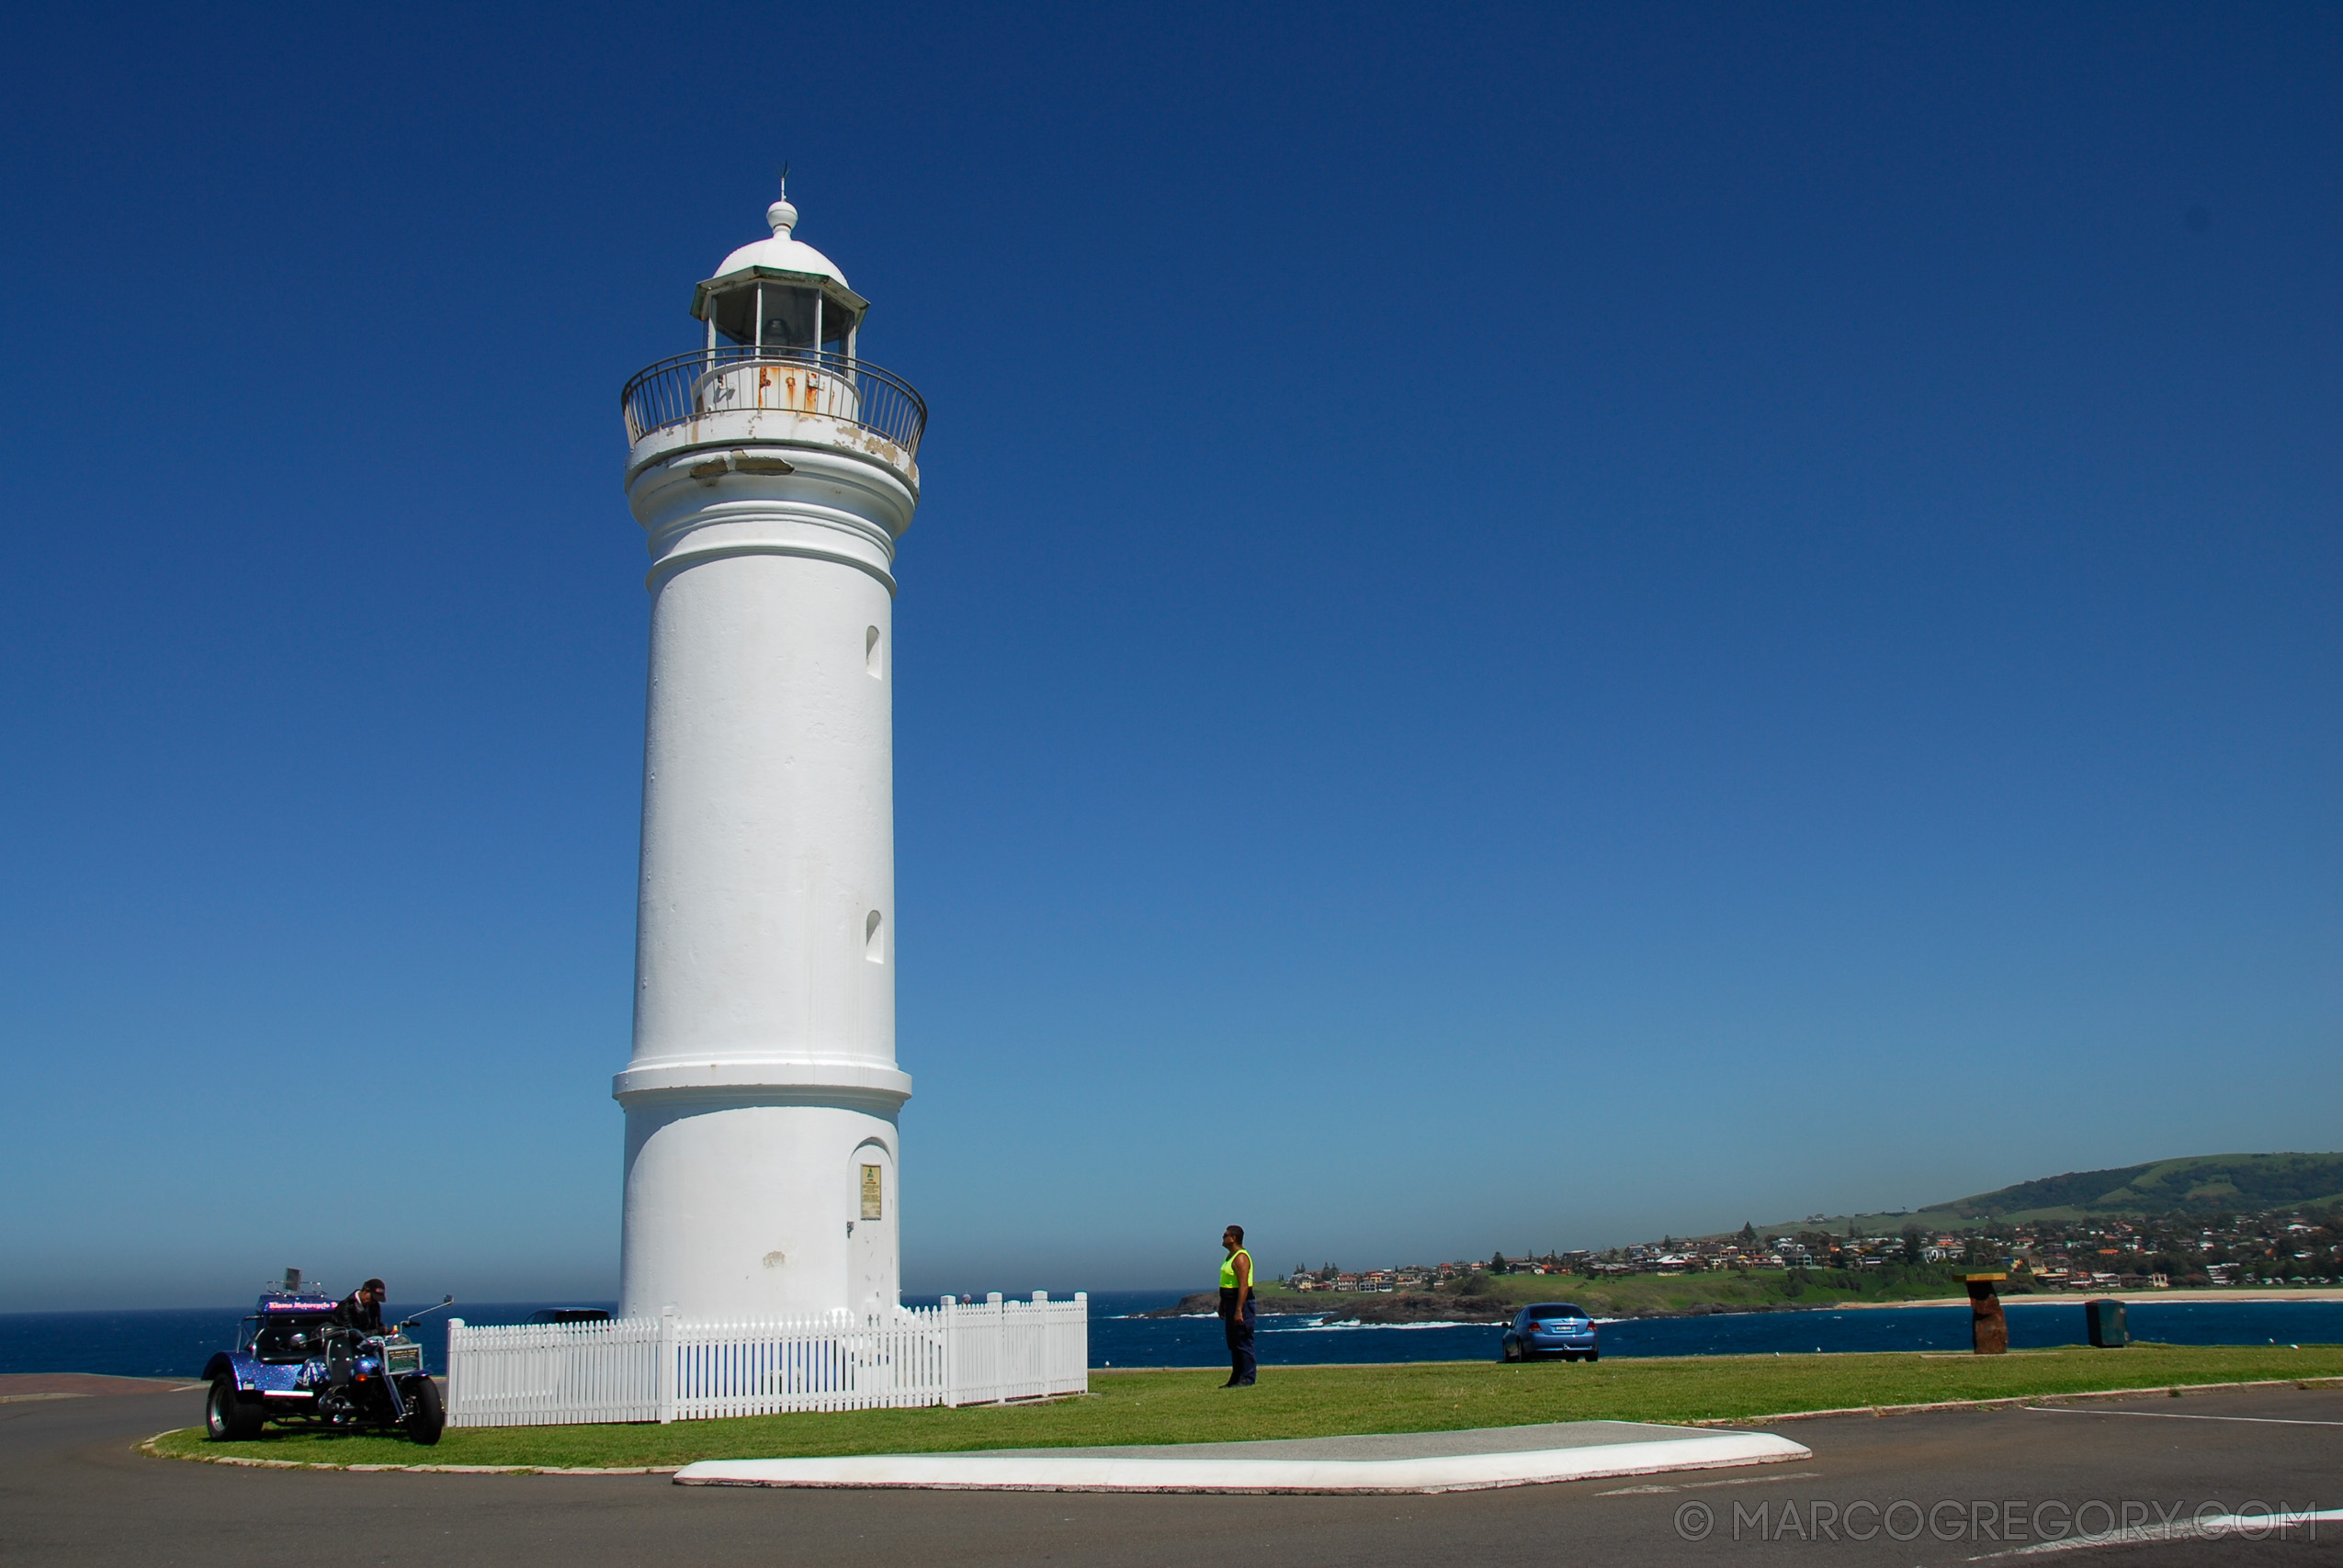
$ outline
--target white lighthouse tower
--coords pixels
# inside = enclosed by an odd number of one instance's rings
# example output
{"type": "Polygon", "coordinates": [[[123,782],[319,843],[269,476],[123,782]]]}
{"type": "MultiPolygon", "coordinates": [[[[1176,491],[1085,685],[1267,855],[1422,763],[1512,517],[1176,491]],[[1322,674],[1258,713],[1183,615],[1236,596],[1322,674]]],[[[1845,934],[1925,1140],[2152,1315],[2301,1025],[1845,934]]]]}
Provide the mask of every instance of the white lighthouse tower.
{"type": "Polygon", "coordinates": [[[622,1313],[727,1320],[891,1312],[899,1293],[898,1115],[911,1082],[895,1065],[890,617],[894,543],[913,519],[924,404],[907,384],[855,356],[866,304],[826,256],[791,236],[798,214],[784,197],[767,210],[773,236],[736,249],[694,293],[701,346],[644,370],[626,387],[628,501],[649,537],[651,612],[633,1056],[613,1086],[626,1116],[622,1313]]]}

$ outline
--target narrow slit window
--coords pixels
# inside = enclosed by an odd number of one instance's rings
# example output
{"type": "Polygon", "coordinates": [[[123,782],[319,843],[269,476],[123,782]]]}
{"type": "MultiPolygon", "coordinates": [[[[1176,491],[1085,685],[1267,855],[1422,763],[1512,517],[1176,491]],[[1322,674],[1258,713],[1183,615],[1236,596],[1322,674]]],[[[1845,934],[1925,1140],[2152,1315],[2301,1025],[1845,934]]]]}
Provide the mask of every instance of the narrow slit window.
{"type": "Polygon", "coordinates": [[[881,633],[876,626],[866,626],[866,671],[873,679],[883,679],[883,668],[880,653],[881,633]]]}
{"type": "Polygon", "coordinates": [[[866,959],[873,963],[884,963],[884,953],[881,913],[875,909],[868,912],[866,921],[866,959]]]}

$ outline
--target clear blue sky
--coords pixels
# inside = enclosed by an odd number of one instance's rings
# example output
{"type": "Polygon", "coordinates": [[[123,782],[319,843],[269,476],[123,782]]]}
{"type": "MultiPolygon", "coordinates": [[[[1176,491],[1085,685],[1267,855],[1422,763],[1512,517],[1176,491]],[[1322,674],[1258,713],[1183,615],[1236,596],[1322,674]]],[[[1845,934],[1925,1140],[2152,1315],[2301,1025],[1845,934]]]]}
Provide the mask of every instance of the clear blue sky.
{"type": "Polygon", "coordinates": [[[641,536],[622,502],[618,386],[692,339],[689,288],[760,224],[784,159],[807,238],[874,301],[862,348],[930,399],[924,504],[899,558],[897,759],[908,1289],[1201,1285],[1226,1221],[1247,1223],[1268,1266],[1480,1256],[1939,1199],[2041,1175],[2190,1152],[2342,1146],[2337,502],[2343,502],[2343,16],[2333,6],[1683,7],[543,10],[32,8],[0,62],[0,445],[12,554],[2,593],[0,1307],[229,1303],[283,1265],[476,1298],[607,1293],[615,1283],[621,1125],[607,1083],[628,1055],[646,611],[641,536]]]}

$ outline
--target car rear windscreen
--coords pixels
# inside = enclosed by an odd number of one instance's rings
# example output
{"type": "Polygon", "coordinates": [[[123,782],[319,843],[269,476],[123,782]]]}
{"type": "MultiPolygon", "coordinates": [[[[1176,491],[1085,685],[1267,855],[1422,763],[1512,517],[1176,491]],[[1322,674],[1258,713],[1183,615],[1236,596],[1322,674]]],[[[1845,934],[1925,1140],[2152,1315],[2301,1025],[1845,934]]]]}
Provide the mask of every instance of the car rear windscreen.
{"type": "Polygon", "coordinates": [[[1528,1309],[1530,1315],[1540,1318],[1552,1317],[1584,1317],[1589,1315],[1576,1305],[1568,1303],[1549,1303],[1532,1306],[1528,1309]]]}

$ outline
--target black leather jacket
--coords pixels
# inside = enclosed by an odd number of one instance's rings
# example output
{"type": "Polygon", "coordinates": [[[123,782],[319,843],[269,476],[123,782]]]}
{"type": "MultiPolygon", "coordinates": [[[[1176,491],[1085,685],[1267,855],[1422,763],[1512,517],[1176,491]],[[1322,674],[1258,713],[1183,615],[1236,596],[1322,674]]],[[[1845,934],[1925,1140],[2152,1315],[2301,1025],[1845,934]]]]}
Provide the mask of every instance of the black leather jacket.
{"type": "Polygon", "coordinates": [[[360,1292],[355,1292],[339,1303],[335,1308],[334,1320],[337,1325],[366,1334],[380,1334],[384,1325],[379,1305],[362,1298],[360,1292]]]}

